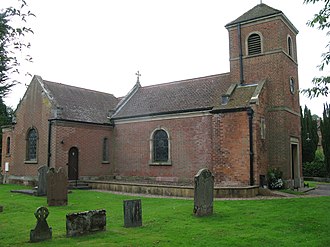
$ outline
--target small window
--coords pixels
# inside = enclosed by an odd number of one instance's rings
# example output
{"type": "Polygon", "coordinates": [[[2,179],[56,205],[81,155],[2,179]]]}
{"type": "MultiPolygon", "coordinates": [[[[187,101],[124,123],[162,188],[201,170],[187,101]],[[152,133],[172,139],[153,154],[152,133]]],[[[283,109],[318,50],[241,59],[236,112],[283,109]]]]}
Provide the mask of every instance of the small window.
{"type": "Polygon", "coordinates": [[[295,90],[295,82],[293,78],[291,77],[289,82],[290,90],[291,94],[294,94],[295,90]]]}
{"type": "Polygon", "coordinates": [[[154,132],[153,139],[153,162],[168,162],[169,158],[169,144],[167,132],[161,129],[154,132]]]}
{"type": "Polygon", "coordinates": [[[6,144],[6,155],[10,155],[10,148],[11,142],[10,137],[7,137],[6,144]]]}
{"type": "Polygon", "coordinates": [[[289,56],[292,56],[293,55],[292,48],[292,41],[291,37],[288,37],[288,52],[289,56]]]}
{"type": "Polygon", "coordinates": [[[248,38],[248,42],[247,40],[248,46],[248,55],[253,55],[260,54],[262,52],[261,47],[261,38],[259,34],[253,33],[248,38]]]}
{"type": "Polygon", "coordinates": [[[103,140],[102,151],[102,161],[105,162],[109,162],[109,142],[108,138],[104,138],[103,140]]]}
{"type": "Polygon", "coordinates": [[[38,138],[36,129],[32,128],[28,131],[27,138],[27,145],[26,160],[29,161],[36,161],[37,159],[37,140],[38,138]]]}
{"type": "Polygon", "coordinates": [[[263,116],[260,120],[260,127],[261,135],[261,139],[266,139],[266,126],[265,119],[263,116]]]}

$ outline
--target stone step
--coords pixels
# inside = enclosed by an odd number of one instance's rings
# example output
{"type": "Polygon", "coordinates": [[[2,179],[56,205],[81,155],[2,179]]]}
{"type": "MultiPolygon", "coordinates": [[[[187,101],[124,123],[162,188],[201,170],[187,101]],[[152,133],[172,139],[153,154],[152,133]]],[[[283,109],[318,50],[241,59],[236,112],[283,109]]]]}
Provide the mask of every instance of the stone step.
{"type": "Polygon", "coordinates": [[[68,181],[68,189],[69,189],[73,190],[71,189],[87,190],[92,189],[92,187],[88,185],[89,184],[83,181],[78,181],[80,180],[76,181],[75,180],[73,181],[68,181]]]}

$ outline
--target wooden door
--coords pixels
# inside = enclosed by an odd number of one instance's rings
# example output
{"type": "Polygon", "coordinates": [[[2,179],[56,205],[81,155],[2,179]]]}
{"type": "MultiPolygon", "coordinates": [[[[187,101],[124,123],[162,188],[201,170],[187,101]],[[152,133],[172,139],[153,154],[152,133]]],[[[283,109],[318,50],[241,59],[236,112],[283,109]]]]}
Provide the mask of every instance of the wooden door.
{"type": "Polygon", "coordinates": [[[79,151],[78,153],[78,148],[74,147],[73,147],[71,148],[70,148],[68,156],[68,179],[71,180],[78,180],[78,157],[79,151]]]}

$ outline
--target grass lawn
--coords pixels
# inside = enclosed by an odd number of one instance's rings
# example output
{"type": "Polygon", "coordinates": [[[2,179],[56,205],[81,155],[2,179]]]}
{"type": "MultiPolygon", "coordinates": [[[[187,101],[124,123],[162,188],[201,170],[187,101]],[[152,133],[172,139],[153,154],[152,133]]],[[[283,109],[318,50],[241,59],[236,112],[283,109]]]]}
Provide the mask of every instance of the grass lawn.
{"type": "Polygon", "coordinates": [[[157,198],[142,198],[143,227],[135,228],[123,228],[123,200],[137,198],[129,196],[90,191],[73,191],[69,196],[69,205],[61,207],[48,207],[50,213],[47,219],[49,225],[53,230],[53,240],[37,243],[29,243],[30,230],[35,228],[36,222],[34,212],[38,206],[47,206],[46,197],[35,197],[21,194],[11,193],[11,189],[22,189],[27,187],[12,185],[0,185],[0,205],[4,205],[4,210],[0,215],[0,246],[86,246],[216,246],[330,246],[330,197],[260,200],[214,201],[214,215],[207,217],[199,218],[192,216],[193,200],[188,200],[157,198]],[[66,238],[65,215],[69,213],[105,208],[107,212],[107,231],[81,237],[71,238],[66,238]]]}

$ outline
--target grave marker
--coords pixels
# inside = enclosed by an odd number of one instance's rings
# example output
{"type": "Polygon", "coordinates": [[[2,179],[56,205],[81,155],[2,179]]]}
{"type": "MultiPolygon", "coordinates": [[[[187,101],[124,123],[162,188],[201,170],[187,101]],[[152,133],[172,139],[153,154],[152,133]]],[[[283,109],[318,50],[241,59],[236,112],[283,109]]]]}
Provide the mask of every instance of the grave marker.
{"type": "Polygon", "coordinates": [[[98,231],[105,231],[106,229],[106,210],[102,209],[103,210],[94,210],[76,213],[68,214],[66,216],[66,236],[68,237],[72,237],[84,235],[98,231]]]}
{"type": "Polygon", "coordinates": [[[36,195],[39,196],[45,196],[47,193],[47,173],[49,168],[45,165],[38,168],[38,186],[36,195]]]}
{"type": "Polygon", "coordinates": [[[67,205],[68,197],[68,191],[67,176],[63,169],[59,168],[57,172],[56,172],[55,168],[50,168],[47,174],[47,200],[48,206],[63,206],[67,205]]]}
{"type": "Polygon", "coordinates": [[[204,216],[211,215],[213,212],[213,204],[214,182],[214,177],[211,172],[207,169],[203,169],[199,170],[194,179],[194,208],[193,212],[195,216],[204,216]]]}
{"type": "Polygon", "coordinates": [[[34,214],[37,219],[37,223],[35,229],[30,231],[30,242],[37,242],[46,240],[52,238],[52,228],[48,226],[46,219],[48,217],[49,213],[48,209],[45,207],[38,207],[34,214]]]}
{"type": "Polygon", "coordinates": [[[142,226],[142,211],[141,200],[139,199],[135,200],[125,200],[124,203],[124,226],[127,227],[135,227],[142,226]]]}

